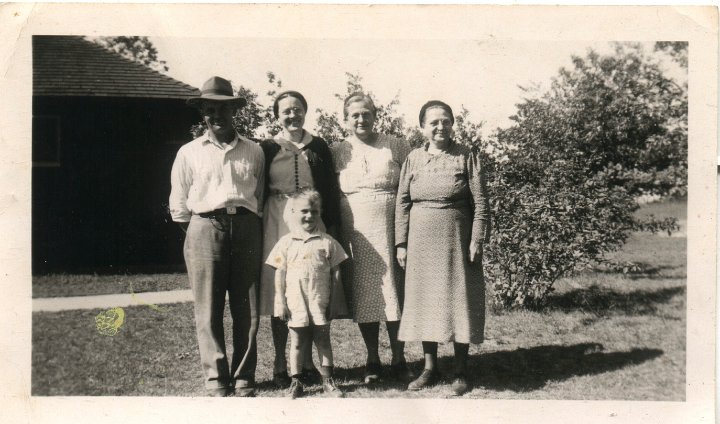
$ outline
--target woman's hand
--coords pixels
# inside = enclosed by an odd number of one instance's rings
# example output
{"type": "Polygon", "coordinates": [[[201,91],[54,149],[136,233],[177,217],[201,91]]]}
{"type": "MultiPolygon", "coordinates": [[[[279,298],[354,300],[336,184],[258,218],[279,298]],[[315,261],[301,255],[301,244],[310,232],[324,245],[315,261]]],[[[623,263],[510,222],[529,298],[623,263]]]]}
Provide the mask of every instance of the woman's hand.
{"type": "Polygon", "coordinates": [[[483,247],[482,242],[476,241],[472,241],[470,242],[469,251],[469,259],[471,263],[475,263],[476,259],[482,260],[482,249],[483,247]]]}
{"type": "Polygon", "coordinates": [[[407,251],[406,247],[400,246],[398,247],[397,248],[396,257],[399,264],[404,270],[406,266],[407,251]]]}

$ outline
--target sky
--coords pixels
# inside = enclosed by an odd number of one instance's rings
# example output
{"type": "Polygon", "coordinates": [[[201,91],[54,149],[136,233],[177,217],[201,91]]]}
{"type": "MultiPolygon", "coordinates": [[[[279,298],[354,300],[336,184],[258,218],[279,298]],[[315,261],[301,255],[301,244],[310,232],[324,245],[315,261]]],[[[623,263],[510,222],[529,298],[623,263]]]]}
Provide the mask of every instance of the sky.
{"type": "MultiPolygon", "coordinates": [[[[385,104],[397,95],[400,101],[398,112],[404,116],[408,125],[417,125],[417,112],[426,101],[436,99],[448,102],[456,113],[464,106],[469,110],[471,121],[485,121],[483,133],[487,135],[496,128],[509,126],[517,104],[527,95],[518,87],[538,85],[546,89],[561,67],[570,67],[572,55],[584,56],[590,48],[600,52],[609,52],[613,49],[609,42],[566,42],[478,40],[347,39],[269,39],[149,37],[158,49],[160,59],[166,61],[171,77],[197,87],[214,74],[260,93],[259,103],[269,105],[273,100],[264,95],[271,87],[265,74],[270,70],[283,82],[283,88],[301,91],[308,101],[309,111],[306,129],[313,130],[316,116],[315,109],[319,107],[331,112],[341,113],[342,105],[334,93],[346,93],[346,72],[360,75],[365,89],[371,92],[379,103],[385,104]]],[[[668,64],[668,71],[678,71],[668,64]]],[[[652,52],[651,42],[645,49],[652,52]]]]}

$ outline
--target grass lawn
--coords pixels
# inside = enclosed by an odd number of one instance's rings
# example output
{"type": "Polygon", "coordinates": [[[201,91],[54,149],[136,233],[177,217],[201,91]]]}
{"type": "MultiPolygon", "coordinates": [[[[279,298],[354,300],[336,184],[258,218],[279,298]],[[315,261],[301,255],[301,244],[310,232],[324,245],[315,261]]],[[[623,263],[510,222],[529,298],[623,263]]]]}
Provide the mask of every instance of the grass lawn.
{"type": "Polygon", "coordinates": [[[162,274],[99,275],[93,274],[80,275],[72,274],[55,274],[32,276],[32,298],[94,295],[147,292],[190,289],[187,273],[164,273],[162,274]]]}
{"type": "MultiPolygon", "coordinates": [[[[651,259],[658,269],[650,275],[588,273],[560,282],[547,311],[488,312],[486,344],[471,347],[470,371],[476,387],[464,397],[510,399],[594,399],[683,400],[685,395],[685,238],[635,236],[626,246],[624,258],[638,261],[651,259]]],[[[126,321],[118,334],[112,337],[100,335],[95,328],[94,316],[101,310],[33,313],[32,394],[37,395],[165,395],[188,396],[202,395],[203,391],[191,304],[164,305],[162,312],[143,306],[126,308],[126,321]]],[[[404,392],[402,386],[389,382],[371,390],[360,384],[365,357],[363,343],[356,326],[346,319],[333,322],[333,340],[338,378],[352,397],[446,397],[450,392],[446,383],[418,393],[404,392]]],[[[259,334],[258,396],[283,396],[268,383],[271,377],[272,347],[268,320],[263,318],[259,334]]],[[[421,368],[421,349],[418,343],[409,343],[406,356],[416,370],[421,368]]],[[[451,346],[441,345],[441,369],[451,370],[451,346]]],[[[387,338],[383,336],[383,360],[389,362],[387,338]]],[[[310,395],[319,394],[319,388],[311,388],[310,395]]]]}
{"type": "MultiPolygon", "coordinates": [[[[485,344],[470,347],[470,375],[475,387],[463,398],[502,399],[592,399],[681,401],[685,399],[686,291],[686,240],[682,233],[674,236],[635,234],[631,238],[617,258],[643,264],[644,271],[632,275],[605,271],[586,272],[558,282],[547,310],[541,312],[488,310],[485,344]]],[[[94,318],[101,310],[33,313],[32,356],[32,395],[204,396],[191,304],[163,305],[161,312],[143,305],[125,308],[125,323],[116,336],[104,336],[96,332],[94,318]]],[[[419,398],[443,398],[449,396],[449,374],[442,384],[419,392],[406,392],[400,384],[388,381],[370,389],[361,384],[365,356],[363,343],[356,325],[347,320],[337,320],[332,327],[337,378],[350,397],[419,398]]],[[[258,338],[258,396],[286,396],[270,384],[273,357],[269,321],[263,317],[258,338]]],[[[117,276],[113,287],[138,287],[144,279],[159,279],[165,285],[188,283],[181,276],[117,276]]],[[[422,368],[420,343],[409,343],[406,349],[407,360],[417,372],[422,368]]],[[[685,211],[680,205],[651,205],[656,217],[667,213],[685,219],[685,211]]],[[[452,345],[440,345],[440,371],[451,372],[452,345]]],[[[390,358],[387,337],[382,335],[382,360],[387,364],[390,358]]],[[[309,388],[309,396],[322,396],[318,386],[309,388]]],[[[226,313],[226,331],[231,322],[226,313]]],[[[92,281],[107,277],[88,277],[92,281]]],[[[66,287],[75,287],[78,283],[68,283],[66,287]]]]}

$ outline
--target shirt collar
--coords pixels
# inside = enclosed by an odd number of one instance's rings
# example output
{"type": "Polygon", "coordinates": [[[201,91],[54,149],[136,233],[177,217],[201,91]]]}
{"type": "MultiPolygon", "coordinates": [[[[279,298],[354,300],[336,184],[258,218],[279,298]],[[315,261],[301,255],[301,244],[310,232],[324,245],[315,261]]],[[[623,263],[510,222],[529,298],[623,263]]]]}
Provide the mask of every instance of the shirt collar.
{"type": "Polygon", "coordinates": [[[216,146],[224,149],[227,148],[231,149],[235,147],[242,139],[236,132],[232,141],[226,146],[216,141],[211,138],[208,131],[206,131],[203,136],[203,144],[210,143],[216,146]]]}
{"type": "Polygon", "coordinates": [[[307,233],[304,231],[300,230],[292,231],[292,238],[295,240],[301,240],[305,242],[306,242],[311,239],[315,238],[319,238],[321,237],[321,233],[316,229],[315,231],[311,233],[307,233]]]}

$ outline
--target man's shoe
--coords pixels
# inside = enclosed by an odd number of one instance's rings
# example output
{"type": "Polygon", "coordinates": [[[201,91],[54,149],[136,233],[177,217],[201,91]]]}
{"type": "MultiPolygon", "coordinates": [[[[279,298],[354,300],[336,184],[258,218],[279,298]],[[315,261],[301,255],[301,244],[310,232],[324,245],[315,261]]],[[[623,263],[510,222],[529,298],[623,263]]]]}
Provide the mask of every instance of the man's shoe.
{"type": "Polygon", "coordinates": [[[455,396],[461,396],[468,391],[468,384],[467,380],[465,376],[461,374],[457,374],[454,379],[452,383],[451,388],[455,396]]]}
{"type": "Polygon", "coordinates": [[[255,394],[255,386],[254,381],[250,380],[236,380],[235,387],[235,397],[253,397],[255,394]]]}
{"type": "Polygon", "coordinates": [[[344,392],[337,386],[332,377],[324,377],[323,380],[323,390],[326,395],[330,397],[344,397],[344,392]]]}
{"type": "Polygon", "coordinates": [[[367,363],[365,367],[364,378],[364,383],[368,385],[376,383],[381,380],[382,366],[380,363],[367,363]]]}
{"type": "Polygon", "coordinates": [[[218,387],[220,388],[208,389],[207,394],[210,397],[227,397],[232,395],[232,388],[228,387],[218,387]]]}
{"type": "Polygon", "coordinates": [[[275,386],[279,389],[284,389],[289,387],[291,383],[291,380],[286,370],[278,373],[274,374],[273,378],[273,382],[275,386]]]}
{"type": "Polygon", "coordinates": [[[303,396],[304,392],[303,384],[300,380],[295,378],[296,379],[292,379],[289,388],[288,394],[291,399],[295,399],[303,396]]]}
{"type": "Polygon", "coordinates": [[[424,369],[418,378],[409,383],[407,390],[413,391],[417,391],[434,384],[439,380],[439,374],[436,370],[432,370],[424,369]]]}

